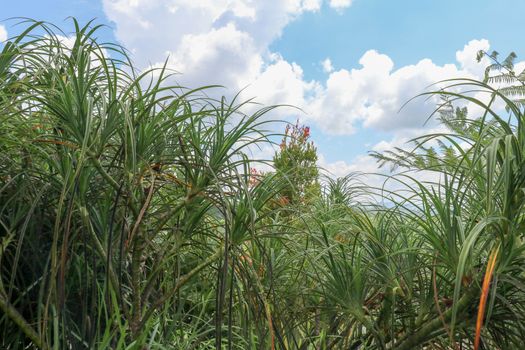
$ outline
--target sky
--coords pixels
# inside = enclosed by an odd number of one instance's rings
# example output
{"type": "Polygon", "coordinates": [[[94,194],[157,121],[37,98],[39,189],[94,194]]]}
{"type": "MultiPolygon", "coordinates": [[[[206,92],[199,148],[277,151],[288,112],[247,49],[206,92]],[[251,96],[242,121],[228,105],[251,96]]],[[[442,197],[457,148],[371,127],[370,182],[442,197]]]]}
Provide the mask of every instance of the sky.
{"type": "MultiPolygon", "coordinates": [[[[290,104],[301,109],[280,108],[273,117],[308,124],[319,155],[319,164],[335,176],[342,176],[354,171],[373,172],[377,170],[376,162],[368,155],[370,151],[384,151],[396,146],[407,147],[408,140],[428,132],[439,130],[440,126],[428,118],[435,107],[436,100],[417,99],[403,106],[413,97],[431,88],[431,84],[450,78],[481,78],[489,60],[475,61],[478,50],[497,51],[504,57],[513,50],[518,55],[519,67],[524,67],[525,48],[522,39],[522,15],[525,11],[525,1],[517,0],[455,0],[173,0],[21,0],[3,2],[0,6],[0,42],[22,30],[13,17],[25,17],[52,22],[68,31],[71,27],[70,17],[76,17],[82,24],[94,18],[94,22],[107,25],[99,34],[100,40],[117,42],[129,49],[136,65],[144,69],[161,65],[167,60],[169,67],[180,73],[177,77],[179,83],[188,87],[215,84],[225,86],[217,92],[230,97],[242,90],[241,98],[253,98],[263,104],[290,104]]],[[[274,150],[269,148],[258,151],[260,157],[271,158],[274,150]]]]}

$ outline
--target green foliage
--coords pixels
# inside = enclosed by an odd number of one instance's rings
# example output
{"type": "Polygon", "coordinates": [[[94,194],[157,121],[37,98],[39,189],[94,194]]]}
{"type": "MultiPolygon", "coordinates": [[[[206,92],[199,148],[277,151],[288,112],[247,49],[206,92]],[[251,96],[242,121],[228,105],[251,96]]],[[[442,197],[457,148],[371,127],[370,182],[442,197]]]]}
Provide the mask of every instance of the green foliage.
{"type": "Polygon", "coordinates": [[[282,176],[286,177],[289,183],[289,187],[282,192],[282,196],[292,205],[305,204],[309,203],[320,194],[319,180],[319,171],[317,167],[317,151],[312,141],[310,141],[310,128],[307,126],[300,126],[298,120],[296,124],[286,126],[285,133],[280,144],[280,150],[275,154],[273,161],[276,172],[282,176]]]}
{"type": "Polygon", "coordinates": [[[517,73],[514,69],[514,63],[517,57],[517,55],[512,51],[501,63],[498,59],[499,54],[496,50],[489,54],[483,50],[479,51],[477,57],[479,63],[483,57],[487,57],[493,62],[486,67],[485,74],[483,82],[498,86],[498,92],[513,100],[516,105],[523,106],[525,103],[525,69],[522,71],[517,73]]]}
{"type": "Polygon", "coordinates": [[[492,252],[499,251],[488,295],[480,344],[487,349],[520,349],[525,331],[525,191],[525,117],[520,103],[487,83],[466,79],[449,81],[449,88],[427,94],[444,97],[448,112],[440,116],[450,133],[425,135],[416,141],[413,152],[383,154],[381,160],[412,169],[435,172],[437,181],[422,181],[416,172],[391,177],[403,190],[376,190],[361,184],[356,176],[318,180],[316,149],[309,140],[309,129],[296,124],[285,131],[281,151],[274,156],[276,172],[258,176],[247,156],[249,148],[276,137],[263,131],[271,106],[249,115],[242,113],[246,103],[206,98],[201,89],[189,90],[173,85],[165,68],[137,73],[123,49],[95,41],[98,27],[74,22],[73,45],[68,46],[54,26],[28,20],[26,31],[3,47],[0,60],[0,348],[17,349],[453,349],[473,347],[484,273],[492,252]],[[473,116],[451,106],[460,98],[479,105],[483,113],[473,116]],[[494,98],[488,104],[454,90],[459,85],[468,90],[485,91],[494,98]],[[493,108],[496,98],[507,107],[503,114],[493,108]],[[294,205],[292,214],[280,201],[286,196],[294,205]],[[378,205],[366,198],[387,200],[389,205],[378,205]]]}
{"type": "MultiPolygon", "coordinates": [[[[221,338],[225,324],[226,287],[233,270],[232,261],[247,240],[255,241],[268,211],[264,206],[282,187],[282,183],[270,177],[256,186],[248,187],[246,177],[238,170],[249,166],[244,152],[248,147],[267,140],[270,135],[259,132],[266,122],[260,118],[270,107],[247,116],[240,111],[244,103],[207,99],[197,90],[191,91],[170,85],[170,78],[165,69],[136,73],[124,50],[110,44],[102,45],[94,40],[98,27],[80,26],[74,21],[73,45],[69,47],[51,25],[32,21],[29,30],[5,45],[0,57],[1,162],[0,175],[0,232],[1,244],[0,307],[3,311],[0,323],[2,346],[24,349],[32,344],[42,348],[141,348],[148,343],[170,344],[206,340],[212,345],[233,342],[233,327],[226,341],[221,338]],[[188,324],[188,318],[195,318],[190,327],[196,334],[181,334],[180,328],[188,324]]],[[[257,343],[264,344],[266,337],[262,334],[257,343]]]]}

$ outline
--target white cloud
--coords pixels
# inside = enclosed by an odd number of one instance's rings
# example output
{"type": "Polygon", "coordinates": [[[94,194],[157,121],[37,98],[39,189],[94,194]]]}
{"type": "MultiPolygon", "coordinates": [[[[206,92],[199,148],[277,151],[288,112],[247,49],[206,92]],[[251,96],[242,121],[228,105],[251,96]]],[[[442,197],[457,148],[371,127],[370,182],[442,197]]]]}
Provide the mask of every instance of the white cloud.
{"type": "Polygon", "coordinates": [[[322,0],[269,0],[265,1],[233,0],[102,0],[107,17],[116,24],[116,36],[120,42],[132,52],[133,59],[139,68],[163,66],[167,59],[169,69],[182,73],[175,78],[180,85],[192,88],[207,85],[222,85],[227,87],[227,91],[221,90],[216,93],[231,95],[244,88],[243,97],[248,98],[257,97],[258,101],[265,103],[294,104],[300,107],[305,104],[304,96],[308,94],[315,84],[303,81],[302,68],[292,62],[288,62],[267,48],[279,36],[286,25],[304,12],[314,12],[320,9],[322,0]]]}
{"type": "Polygon", "coordinates": [[[4,25],[0,25],[0,42],[6,41],[8,37],[8,34],[6,29],[4,25]]]}
{"type": "Polygon", "coordinates": [[[357,157],[350,163],[344,160],[340,160],[329,162],[321,152],[318,156],[318,166],[322,168],[328,175],[336,178],[345,176],[351,173],[372,173],[378,171],[377,166],[375,160],[371,157],[367,155],[361,155],[357,157]]]}
{"type": "MultiPolygon", "coordinates": [[[[412,98],[428,89],[431,84],[444,79],[462,77],[474,77],[469,70],[460,69],[454,64],[437,65],[429,59],[424,59],[413,65],[405,66],[395,70],[394,63],[391,58],[374,50],[369,50],[360,58],[361,67],[352,70],[342,69],[331,72],[321,92],[312,102],[307,110],[312,117],[326,132],[336,134],[351,134],[356,131],[356,126],[361,124],[365,127],[386,131],[392,131],[397,129],[422,128],[438,102],[435,98],[426,100],[422,98],[405,106],[400,110],[403,105],[412,98]]],[[[431,89],[439,89],[436,85],[431,89]]]]}
{"type": "Polygon", "coordinates": [[[340,160],[333,162],[329,162],[322,153],[318,153],[318,160],[317,164],[327,175],[335,178],[342,177],[352,172],[353,172],[353,167],[345,161],[340,160]]]}
{"type": "Polygon", "coordinates": [[[339,10],[351,6],[352,2],[352,0],[330,0],[329,5],[331,7],[339,10]]]}
{"type": "MultiPolygon", "coordinates": [[[[315,97],[310,99],[305,109],[312,120],[316,122],[326,133],[333,134],[348,135],[354,133],[358,126],[370,129],[389,132],[396,137],[412,130],[421,133],[436,126],[436,121],[428,119],[440,101],[437,95],[431,98],[421,97],[407,104],[414,97],[427,91],[436,91],[452,82],[435,83],[448,79],[459,78],[469,78],[482,79],[485,68],[490,62],[488,58],[483,57],[480,63],[475,59],[479,50],[489,51],[490,45],[486,39],[471,41],[456,53],[456,62],[439,65],[428,59],[423,59],[415,64],[401,67],[396,69],[391,58],[374,50],[367,51],[359,61],[361,68],[333,70],[315,97]]],[[[525,62],[517,62],[514,69],[519,74],[525,67],[525,62]]],[[[474,96],[486,102],[490,101],[490,95],[479,93],[474,96]]],[[[479,112],[479,107],[468,104],[472,116],[479,112]]]]}
{"type": "Polygon", "coordinates": [[[238,89],[241,81],[253,79],[258,74],[263,62],[260,55],[255,48],[253,38],[245,32],[241,31],[232,22],[220,28],[211,28],[209,32],[196,34],[188,34],[184,36],[176,49],[167,53],[169,58],[168,63],[170,67],[183,74],[179,77],[181,84],[193,87],[216,84],[223,85],[233,89],[238,89]]]}
{"type": "MultiPolygon", "coordinates": [[[[202,36],[230,25],[251,38],[253,47],[259,54],[263,55],[272,41],[280,35],[283,28],[292,20],[305,11],[319,11],[322,0],[273,0],[261,1],[237,0],[103,0],[104,9],[109,19],[116,23],[116,36],[126,47],[134,52],[134,58],[139,65],[146,66],[152,63],[163,61],[165,51],[180,52],[180,45],[191,37],[202,36]]],[[[214,45],[213,40],[208,43],[214,45]]]]}
{"type": "MultiPolygon", "coordinates": [[[[314,81],[309,82],[304,80],[302,68],[294,62],[290,63],[278,55],[275,55],[272,59],[271,63],[262,69],[251,84],[243,92],[243,97],[248,98],[253,98],[265,105],[286,104],[299,107],[303,107],[307,102],[307,94],[315,94],[320,89],[320,85],[314,81]]],[[[277,112],[297,115],[304,113],[297,111],[292,111],[288,108],[277,109],[277,112]]]]}
{"type": "Polygon", "coordinates": [[[456,59],[460,65],[461,69],[467,71],[477,77],[482,77],[485,69],[490,63],[488,57],[483,57],[479,63],[477,60],[477,53],[481,50],[488,52],[490,45],[487,39],[482,39],[480,40],[472,40],[467,43],[462,50],[456,52],[456,59]]]}
{"type": "MultiPolygon", "coordinates": [[[[104,0],[104,8],[109,18],[116,23],[116,34],[120,41],[133,52],[134,61],[141,67],[162,65],[168,56],[168,67],[182,74],[177,76],[177,80],[181,85],[191,87],[214,84],[227,86],[230,95],[245,87],[242,97],[249,98],[256,97],[258,101],[268,104],[293,104],[303,109],[310,120],[318,123],[326,133],[343,134],[352,134],[360,124],[365,127],[390,131],[396,129],[421,128],[435,105],[435,100],[421,101],[410,104],[398,113],[399,108],[408,100],[436,81],[452,77],[471,76],[478,70],[469,60],[480,48],[488,48],[486,40],[472,41],[457,53],[459,68],[454,64],[439,66],[427,58],[415,64],[395,69],[391,58],[374,50],[367,51],[359,61],[361,67],[349,70],[345,69],[335,70],[329,58],[322,61],[322,67],[329,75],[326,81],[305,81],[301,67],[269,51],[269,44],[277,38],[288,23],[305,11],[319,11],[322,0],[270,0],[262,2],[254,2],[246,0],[159,0],[155,1],[135,0],[104,0]]],[[[350,6],[351,0],[330,0],[329,5],[335,7],[350,6]]]]}
{"type": "MultiPolygon", "coordinates": [[[[263,104],[291,104],[301,108],[307,115],[282,108],[280,116],[291,113],[294,119],[299,114],[310,123],[314,123],[327,134],[349,135],[361,128],[388,132],[391,136],[373,146],[374,150],[386,150],[396,146],[405,147],[407,140],[438,126],[433,122],[425,123],[435,107],[437,100],[420,98],[399,110],[405,102],[429,88],[431,84],[444,79],[463,77],[481,77],[488,61],[485,57],[480,64],[475,61],[478,50],[490,50],[489,42],[484,39],[470,41],[456,53],[456,61],[441,65],[425,58],[414,64],[398,67],[388,55],[372,50],[365,52],[359,61],[360,67],[335,70],[329,57],[320,64],[328,76],[324,81],[306,80],[301,66],[282,57],[269,49],[271,43],[280,36],[285,26],[305,12],[315,12],[321,10],[322,0],[102,0],[107,17],[116,24],[116,38],[131,51],[133,59],[140,68],[162,65],[167,58],[169,68],[182,73],[175,78],[182,86],[194,87],[219,83],[229,88],[219,92],[232,95],[243,88],[242,98],[254,98],[263,104]]],[[[319,164],[336,175],[342,175],[354,171],[369,172],[377,169],[375,161],[364,154],[351,161],[328,162],[320,156],[319,164]]],[[[352,5],[352,0],[330,0],[324,2],[338,10],[352,5]]]]}
{"type": "Polygon", "coordinates": [[[324,72],[327,73],[331,73],[334,69],[334,68],[330,59],[331,58],[327,58],[321,62],[322,67],[324,72]]]}
{"type": "MultiPolygon", "coordinates": [[[[446,128],[442,125],[438,125],[433,128],[406,129],[399,132],[394,133],[393,137],[389,140],[383,140],[377,143],[371,147],[371,150],[375,152],[383,152],[388,150],[392,150],[397,147],[412,151],[414,146],[410,141],[422,135],[427,134],[434,134],[446,132],[446,128]]],[[[428,146],[436,146],[435,142],[425,144],[428,146]]]]}

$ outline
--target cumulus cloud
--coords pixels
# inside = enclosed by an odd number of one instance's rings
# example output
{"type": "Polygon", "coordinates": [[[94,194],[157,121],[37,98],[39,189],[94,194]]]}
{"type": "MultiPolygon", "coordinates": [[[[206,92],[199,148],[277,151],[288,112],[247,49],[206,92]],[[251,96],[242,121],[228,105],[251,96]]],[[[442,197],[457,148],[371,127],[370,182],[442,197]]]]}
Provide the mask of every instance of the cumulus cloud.
{"type": "Polygon", "coordinates": [[[281,35],[283,28],[290,22],[305,12],[320,11],[322,0],[271,0],[265,1],[231,0],[103,0],[104,9],[109,19],[115,23],[117,39],[132,52],[133,59],[139,68],[160,67],[167,63],[168,68],[180,73],[176,78],[178,84],[191,88],[207,85],[222,85],[227,87],[227,91],[222,90],[217,93],[232,95],[244,88],[242,98],[255,98],[262,103],[293,104],[300,107],[305,105],[305,97],[317,84],[304,81],[301,67],[285,60],[277,54],[269,50],[270,44],[281,35]]]}
{"type": "Polygon", "coordinates": [[[8,35],[7,31],[3,25],[0,25],[0,42],[6,41],[8,37],[8,35]]]}
{"type": "MultiPolygon", "coordinates": [[[[303,74],[303,69],[297,64],[293,62],[288,62],[279,55],[273,55],[269,63],[262,68],[252,82],[244,81],[246,88],[241,96],[244,98],[253,98],[264,105],[275,105],[284,104],[295,107],[302,108],[308,105],[310,96],[317,96],[320,92],[321,86],[318,82],[313,80],[309,81],[305,80],[303,74]]],[[[283,108],[279,108],[273,111],[281,117],[292,116],[304,116],[304,112],[297,109],[283,108]]]]}
{"type": "Polygon", "coordinates": [[[377,166],[375,160],[371,157],[367,155],[361,155],[352,160],[350,163],[346,161],[342,160],[337,160],[332,162],[328,161],[324,155],[321,152],[318,156],[318,166],[329,176],[337,178],[345,176],[351,173],[372,173],[377,171],[377,166]]]}
{"type": "MultiPolygon", "coordinates": [[[[310,115],[327,133],[352,134],[356,129],[356,125],[386,131],[392,131],[396,129],[421,128],[426,124],[433,127],[432,123],[428,124],[427,120],[434,109],[438,100],[434,99],[422,99],[404,106],[407,101],[428,89],[434,83],[448,78],[467,77],[475,77],[471,71],[459,68],[454,64],[437,65],[429,59],[424,59],[413,65],[408,65],[394,70],[394,63],[391,58],[374,50],[368,50],[359,61],[361,67],[350,70],[344,69],[333,71],[326,81],[320,94],[313,100],[308,109],[310,115]]],[[[431,89],[438,89],[437,85],[431,89]]]]}
{"type": "Polygon", "coordinates": [[[490,63],[488,57],[483,57],[479,63],[477,60],[477,55],[480,50],[487,52],[489,51],[490,45],[487,39],[482,39],[480,40],[472,40],[465,45],[463,49],[456,52],[456,59],[462,69],[472,74],[477,77],[482,77],[485,69],[490,63]]]}
{"type": "MultiPolygon", "coordinates": [[[[363,54],[357,67],[350,69],[335,69],[328,57],[320,63],[327,76],[324,80],[306,80],[301,65],[284,59],[279,53],[270,51],[270,44],[279,37],[286,25],[306,12],[320,11],[323,0],[270,0],[262,1],[240,0],[103,0],[105,13],[115,24],[117,39],[132,52],[133,61],[141,68],[163,65],[166,61],[169,68],[181,73],[175,77],[182,86],[193,87],[212,84],[224,85],[229,89],[219,92],[232,95],[243,88],[241,98],[254,98],[263,104],[290,104],[301,108],[305,114],[281,109],[282,117],[289,113],[293,119],[298,115],[317,126],[326,134],[350,135],[358,130],[378,130],[387,132],[392,136],[373,146],[375,150],[386,150],[403,144],[409,139],[438,126],[433,120],[427,120],[439,100],[422,98],[401,108],[410,99],[426,90],[437,81],[457,77],[480,78],[488,62],[485,57],[479,64],[476,60],[477,51],[491,49],[486,39],[473,40],[457,51],[455,62],[440,65],[427,58],[413,64],[400,67],[387,55],[372,49],[363,54]]],[[[374,160],[364,156],[349,163],[344,161],[329,163],[320,157],[320,164],[338,175],[351,171],[368,171],[375,168],[374,160]]],[[[325,0],[327,6],[339,10],[352,5],[352,0],[325,0]]],[[[430,89],[440,89],[437,84],[430,89]]]]}
{"type": "Polygon", "coordinates": [[[352,2],[352,0],[330,0],[329,2],[329,6],[331,7],[339,10],[351,6],[352,2]]]}
{"type": "MultiPolygon", "coordinates": [[[[392,136],[369,147],[372,151],[381,152],[393,150],[396,146],[410,151],[415,146],[408,141],[424,134],[446,132],[444,126],[427,120],[440,100],[421,98],[398,110],[409,99],[424,91],[440,89],[441,84],[430,86],[438,81],[454,78],[471,78],[482,79],[485,67],[491,62],[485,57],[478,63],[476,57],[479,50],[489,51],[490,45],[486,39],[469,41],[461,50],[456,51],[456,62],[443,65],[437,65],[429,59],[423,59],[415,64],[394,69],[394,62],[387,56],[372,50],[365,53],[359,61],[361,67],[350,70],[343,69],[332,72],[320,90],[320,94],[312,100],[309,107],[310,115],[327,133],[351,134],[360,128],[361,133],[365,129],[386,131],[392,136]]],[[[388,174],[388,170],[378,168],[374,159],[365,155],[361,155],[350,161],[342,161],[328,162],[322,157],[319,164],[332,173],[338,176],[345,173],[358,171],[388,174]]],[[[376,175],[367,175],[366,182],[371,185],[379,186],[386,178],[376,175]]],[[[419,172],[416,178],[429,181],[437,181],[436,174],[429,172],[419,172]]],[[[487,104],[491,98],[490,94],[478,92],[472,95],[487,104]]],[[[475,116],[481,112],[479,106],[467,103],[470,115],[475,116]]],[[[525,61],[515,63],[515,71],[519,73],[525,68],[525,61]]],[[[492,107],[497,110],[503,110],[503,103],[498,100],[492,107]]],[[[388,188],[394,188],[389,183],[388,188]]]]}
{"type": "Polygon", "coordinates": [[[175,51],[166,51],[169,67],[182,73],[179,78],[182,84],[192,87],[215,84],[223,85],[238,90],[240,82],[250,80],[257,76],[262,65],[262,59],[255,47],[253,38],[246,33],[239,30],[233,23],[229,23],[219,28],[211,28],[209,32],[197,34],[188,34],[184,36],[175,51]]]}
{"type": "MultiPolygon", "coordinates": [[[[359,61],[360,67],[349,70],[345,69],[332,70],[316,96],[310,102],[305,109],[312,120],[319,124],[326,133],[348,135],[353,133],[360,127],[390,132],[396,135],[412,130],[420,132],[424,129],[436,127],[436,121],[428,119],[440,101],[437,97],[428,99],[420,98],[408,103],[412,98],[426,91],[435,91],[450,83],[435,84],[446,79],[459,78],[469,78],[482,79],[486,66],[491,62],[485,57],[479,62],[475,59],[479,50],[488,51],[491,47],[486,39],[469,41],[462,49],[456,52],[456,62],[439,65],[428,59],[423,59],[414,64],[401,67],[396,69],[391,57],[373,50],[367,51],[359,61]]],[[[514,70],[519,73],[525,68],[525,62],[517,62],[514,70]]],[[[490,95],[481,93],[474,96],[488,103],[490,95]]],[[[469,103],[468,108],[474,113],[480,109],[469,103]]]]}
{"type": "MultiPolygon", "coordinates": [[[[108,16],[116,25],[116,37],[127,47],[131,49],[135,62],[142,67],[162,65],[167,59],[168,67],[180,73],[176,80],[182,85],[190,87],[213,84],[225,85],[232,94],[242,89],[244,98],[255,98],[264,104],[292,104],[303,109],[309,119],[319,125],[325,133],[348,135],[356,131],[358,126],[389,131],[396,129],[421,128],[435,106],[436,100],[419,101],[399,110],[404,103],[436,81],[453,77],[472,77],[478,75],[480,71],[475,61],[476,52],[480,49],[488,50],[488,40],[473,40],[457,53],[457,62],[440,66],[425,58],[415,64],[395,69],[391,58],[374,50],[366,51],[359,61],[360,67],[351,70],[345,69],[334,70],[331,60],[327,58],[320,64],[329,75],[326,81],[306,81],[301,67],[270,51],[269,46],[281,33],[285,26],[304,12],[319,11],[322,0],[272,0],[257,2],[245,0],[104,0],[104,8],[108,16]]],[[[330,0],[328,5],[339,8],[352,5],[350,0],[330,0]]]]}
{"type": "Polygon", "coordinates": [[[321,66],[322,66],[324,72],[327,73],[331,73],[334,69],[334,68],[330,59],[331,58],[327,58],[321,62],[321,66]]]}

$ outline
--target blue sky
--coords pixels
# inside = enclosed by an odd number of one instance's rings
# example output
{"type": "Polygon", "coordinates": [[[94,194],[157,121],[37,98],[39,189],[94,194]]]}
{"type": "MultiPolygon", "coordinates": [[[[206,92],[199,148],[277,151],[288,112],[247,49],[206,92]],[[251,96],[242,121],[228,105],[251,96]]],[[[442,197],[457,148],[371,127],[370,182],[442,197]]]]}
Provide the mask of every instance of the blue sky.
{"type": "MultiPolygon", "coordinates": [[[[438,124],[423,124],[433,107],[433,101],[416,101],[398,113],[402,104],[437,80],[458,77],[480,77],[487,60],[478,65],[474,59],[478,49],[497,50],[503,55],[515,50],[519,60],[525,57],[525,48],[522,42],[522,15],[525,11],[525,2],[516,0],[486,1],[380,0],[82,0],[8,1],[2,5],[2,18],[27,17],[49,21],[68,29],[66,17],[73,16],[84,22],[93,18],[109,26],[99,34],[102,40],[118,41],[132,51],[136,64],[144,68],[159,64],[168,58],[169,66],[181,73],[180,82],[188,86],[217,83],[228,87],[220,92],[230,96],[244,87],[243,98],[255,97],[264,104],[289,103],[304,109],[305,114],[284,110],[276,117],[300,120],[312,127],[312,134],[321,156],[320,164],[336,175],[343,175],[350,171],[374,171],[375,163],[366,155],[369,150],[385,150],[395,146],[404,146],[407,140],[428,131],[439,129],[438,124]]],[[[9,20],[1,23],[0,35],[15,35],[19,28],[11,26],[17,21],[9,20]]],[[[271,157],[272,149],[262,150],[261,157],[271,157]]]]}
{"type": "Polygon", "coordinates": [[[412,64],[424,58],[431,58],[435,63],[442,64],[453,62],[455,58],[455,52],[472,39],[488,39],[495,49],[503,54],[513,50],[523,54],[523,47],[520,43],[523,31],[520,27],[525,11],[525,2],[513,0],[485,1],[464,0],[460,1],[440,0],[399,0],[395,1],[381,0],[355,0],[349,8],[340,13],[329,9],[326,4],[320,12],[305,14],[285,28],[283,36],[272,44],[271,48],[282,53],[284,57],[300,64],[305,70],[307,77],[318,78],[323,71],[314,65],[325,57],[330,57],[335,67],[350,67],[355,66],[359,57],[369,49],[375,49],[390,56],[397,66],[412,64]]]}

